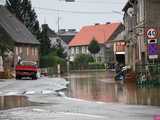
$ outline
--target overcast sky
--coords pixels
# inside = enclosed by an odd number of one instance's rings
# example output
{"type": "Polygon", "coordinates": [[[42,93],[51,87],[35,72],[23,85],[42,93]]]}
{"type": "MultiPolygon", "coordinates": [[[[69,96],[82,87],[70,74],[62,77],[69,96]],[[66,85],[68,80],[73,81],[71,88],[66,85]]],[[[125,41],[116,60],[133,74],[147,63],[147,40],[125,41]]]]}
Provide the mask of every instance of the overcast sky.
{"type": "Polygon", "coordinates": [[[121,12],[123,7],[125,4],[127,0],[75,0],[77,1],[73,3],[69,2],[67,3],[62,0],[31,0],[32,2],[32,4],[35,9],[38,16],[38,18],[41,24],[46,23],[53,29],[57,31],[58,25],[58,15],[60,18],[60,29],[79,29],[84,26],[87,25],[89,25],[97,23],[116,22],[122,21],[122,16],[123,16],[121,12]],[[59,13],[58,11],[59,9],[59,13]]]}

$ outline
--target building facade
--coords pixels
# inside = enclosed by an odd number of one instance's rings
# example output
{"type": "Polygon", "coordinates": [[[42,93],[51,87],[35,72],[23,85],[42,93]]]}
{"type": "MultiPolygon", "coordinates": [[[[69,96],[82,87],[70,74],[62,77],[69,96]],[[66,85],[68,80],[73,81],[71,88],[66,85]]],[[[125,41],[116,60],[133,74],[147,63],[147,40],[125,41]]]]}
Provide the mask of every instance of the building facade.
{"type": "Polygon", "coordinates": [[[113,44],[114,58],[117,63],[125,65],[125,46],[126,44],[124,38],[124,31],[123,31],[117,35],[111,42],[113,44]]]}
{"type": "Polygon", "coordinates": [[[77,33],[76,29],[67,29],[69,30],[64,29],[60,29],[57,33],[57,34],[66,44],[70,44],[68,43],[75,37],[77,33]]]}
{"type": "Polygon", "coordinates": [[[129,65],[135,70],[136,64],[147,64],[153,61],[153,59],[156,61],[160,61],[159,56],[160,52],[159,51],[159,38],[158,33],[159,35],[160,19],[160,1],[158,0],[129,0],[126,4],[123,9],[124,13],[124,20],[125,30],[126,50],[126,64],[129,65]],[[158,57],[152,59],[152,57],[150,60],[149,45],[150,44],[149,42],[150,38],[147,38],[147,32],[149,29],[153,29],[157,31],[157,35],[155,39],[154,37],[156,43],[157,53],[158,57]]]}
{"type": "Polygon", "coordinates": [[[98,62],[107,64],[108,63],[114,60],[113,44],[109,43],[109,41],[113,39],[118,33],[122,31],[123,27],[124,26],[120,23],[108,23],[104,24],[97,24],[89,26],[84,26],[77,35],[73,38],[69,44],[70,52],[69,56],[71,61],[74,61],[74,59],[77,55],[82,54],[88,54],[93,55],[89,52],[88,47],[88,46],[93,39],[94,39],[99,43],[100,47],[100,51],[95,56],[94,54],[94,59],[98,62]]]}
{"type": "Polygon", "coordinates": [[[31,33],[25,26],[24,24],[23,24],[13,15],[3,6],[0,6],[0,41],[1,43],[5,43],[7,41],[11,41],[13,45],[13,50],[8,52],[8,56],[5,60],[9,62],[4,62],[4,66],[10,67],[14,68],[19,60],[21,59],[22,60],[29,61],[33,61],[38,63],[39,61],[39,42],[31,33]]]}

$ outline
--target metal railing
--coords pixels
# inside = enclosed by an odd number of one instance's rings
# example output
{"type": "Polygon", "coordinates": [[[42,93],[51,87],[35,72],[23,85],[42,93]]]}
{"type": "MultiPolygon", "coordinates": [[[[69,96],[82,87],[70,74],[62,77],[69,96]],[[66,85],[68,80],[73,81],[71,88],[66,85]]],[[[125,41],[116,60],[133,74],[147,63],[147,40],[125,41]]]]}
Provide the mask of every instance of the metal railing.
{"type": "Polygon", "coordinates": [[[157,74],[160,73],[160,63],[156,63],[158,64],[148,64],[140,65],[136,65],[136,72],[139,73],[145,73],[147,71],[153,74],[157,74]]]}
{"type": "Polygon", "coordinates": [[[143,75],[144,76],[146,80],[160,80],[160,63],[152,64],[151,62],[150,64],[146,64],[142,65],[138,64],[140,65],[136,65],[136,72],[138,75],[139,79],[142,79],[143,75]]]}

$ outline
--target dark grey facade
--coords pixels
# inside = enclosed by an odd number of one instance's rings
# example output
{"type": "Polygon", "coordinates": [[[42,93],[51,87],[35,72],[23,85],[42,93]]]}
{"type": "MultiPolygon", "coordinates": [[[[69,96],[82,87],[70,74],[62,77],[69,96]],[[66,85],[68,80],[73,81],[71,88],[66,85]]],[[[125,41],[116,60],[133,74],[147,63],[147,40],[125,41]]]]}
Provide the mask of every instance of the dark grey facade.
{"type": "Polygon", "coordinates": [[[64,29],[60,29],[57,34],[58,34],[61,39],[67,44],[69,44],[69,43],[75,36],[78,32],[77,33],[76,29],[67,29],[69,30],[64,29]]]}
{"type": "Polygon", "coordinates": [[[160,1],[158,0],[129,0],[126,4],[123,9],[124,13],[124,19],[125,31],[126,49],[126,64],[129,65],[135,70],[136,63],[137,64],[145,64],[149,62],[147,50],[147,45],[145,44],[146,40],[145,33],[146,29],[151,28],[159,28],[160,26],[160,1]],[[131,12],[128,11],[131,7],[133,10],[132,14],[131,16],[131,12]]]}
{"type": "Polygon", "coordinates": [[[13,51],[10,51],[8,54],[9,57],[13,59],[9,61],[11,62],[6,64],[9,65],[10,63],[10,66],[15,67],[16,63],[17,65],[18,59],[20,56],[21,60],[33,61],[38,62],[39,60],[39,42],[31,32],[26,28],[24,24],[19,21],[15,16],[8,11],[5,7],[0,5],[0,43],[3,43],[7,41],[5,40],[12,41],[13,43],[13,51]]]}

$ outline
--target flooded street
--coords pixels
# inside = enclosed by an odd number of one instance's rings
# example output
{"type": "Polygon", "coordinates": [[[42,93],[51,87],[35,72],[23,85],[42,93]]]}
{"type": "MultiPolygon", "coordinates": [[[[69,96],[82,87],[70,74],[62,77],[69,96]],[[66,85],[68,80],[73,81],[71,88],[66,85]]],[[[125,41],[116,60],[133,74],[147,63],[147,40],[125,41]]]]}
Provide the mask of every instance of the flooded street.
{"type": "Polygon", "coordinates": [[[23,96],[0,96],[0,110],[10,109],[13,108],[20,107],[24,107],[32,105],[32,103],[28,101],[27,97],[23,96]]]}
{"type": "Polygon", "coordinates": [[[118,83],[113,80],[113,72],[89,72],[91,73],[85,72],[81,72],[83,73],[73,73],[68,76],[67,80],[71,82],[70,83],[66,92],[66,95],[69,97],[87,100],[92,101],[102,102],[113,103],[129,104],[134,105],[147,105],[160,106],[160,87],[146,87],[138,88],[134,83],[126,84],[118,83]]]}
{"type": "Polygon", "coordinates": [[[62,78],[42,78],[36,81],[30,80],[12,80],[0,82],[0,120],[98,120],[147,120],[154,120],[154,116],[159,116],[160,111],[159,105],[159,88],[149,88],[151,89],[144,88],[140,88],[136,89],[135,85],[128,85],[117,83],[115,83],[113,79],[112,81],[113,75],[111,72],[93,72],[89,73],[85,72],[86,73],[74,73],[67,77],[70,83],[62,78]],[[62,90],[67,89],[66,93],[68,97],[66,97],[62,90]]]}

